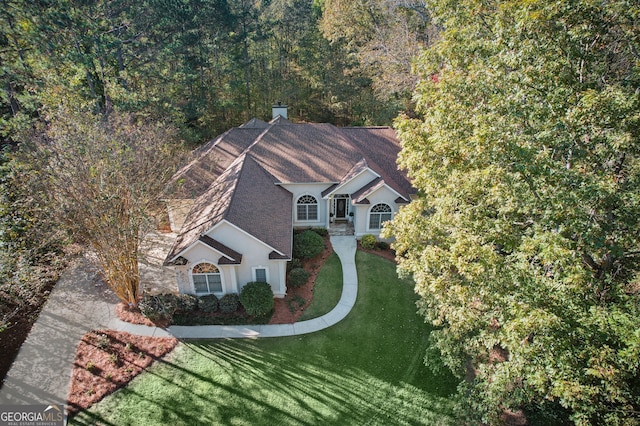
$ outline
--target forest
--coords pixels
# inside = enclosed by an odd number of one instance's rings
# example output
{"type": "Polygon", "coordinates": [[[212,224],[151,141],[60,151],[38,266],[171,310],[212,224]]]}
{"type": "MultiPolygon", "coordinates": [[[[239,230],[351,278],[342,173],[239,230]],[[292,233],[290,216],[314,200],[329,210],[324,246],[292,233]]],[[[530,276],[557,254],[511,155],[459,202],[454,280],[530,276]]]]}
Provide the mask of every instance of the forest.
{"type": "Polygon", "coordinates": [[[168,121],[178,127],[190,142],[199,143],[253,117],[267,118],[272,104],[278,101],[289,104],[292,116],[298,121],[329,122],[342,125],[389,124],[400,111],[410,108],[411,78],[411,55],[428,40],[428,20],[419,1],[385,1],[356,3],[312,0],[217,0],[75,1],[63,0],[25,1],[3,0],[0,36],[1,67],[0,134],[5,142],[11,142],[14,132],[32,122],[43,108],[64,103],[80,105],[98,112],[113,108],[168,121]],[[391,33],[402,25],[402,32],[391,33]]]}
{"type": "Polygon", "coordinates": [[[0,334],[5,344],[21,318],[32,319],[71,248],[126,236],[129,259],[161,194],[142,180],[148,171],[170,177],[177,149],[192,148],[253,117],[269,119],[271,104],[280,101],[289,105],[289,117],[296,122],[327,122],[339,125],[393,125],[403,146],[398,161],[417,190],[416,198],[385,225],[384,235],[393,241],[399,274],[414,279],[418,311],[433,328],[424,362],[435,371],[450,371],[458,377],[459,417],[462,424],[503,424],[509,412],[531,424],[640,425],[640,172],[640,3],[636,0],[512,0],[143,0],[2,0],[0,27],[0,297],[0,334]],[[162,170],[151,170],[143,147],[152,147],[162,170]]]}

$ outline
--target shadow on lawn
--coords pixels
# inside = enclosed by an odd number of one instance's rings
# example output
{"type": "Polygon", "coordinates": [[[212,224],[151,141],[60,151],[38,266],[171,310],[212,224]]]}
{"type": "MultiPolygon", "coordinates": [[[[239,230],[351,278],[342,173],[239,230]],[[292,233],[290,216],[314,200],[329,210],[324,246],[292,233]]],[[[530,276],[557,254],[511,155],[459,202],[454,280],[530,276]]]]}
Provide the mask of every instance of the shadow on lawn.
{"type": "MultiPolygon", "coordinates": [[[[454,424],[454,405],[449,398],[434,395],[423,389],[404,383],[395,385],[376,378],[367,371],[351,368],[341,368],[319,355],[301,360],[292,350],[278,355],[260,348],[253,340],[186,343],[183,348],[196,354],[201,359],[198,365],[211,363],[225,375],[212,375],[168,361],[160,361],[164,367],[148,371],[166,385],[176,387],[175,392],[158,394],[138,392],[135,386],[129,386],[118,393],[112,409],[118,410],[117,398],[153,406],[154,418],[140,419],[140,423],[130,423],[130,416],[127,424],[249,424],[254,425],[381,424],[454,424]],[[215,389],[211,394],[203,394],[195,389],[215,389]],[[172,380],[165,378],[164,369],[171,369],[168,375],[172,380]]],[[[73,420],[73,424],[111,424],[96,413],[86,412],[73,420]]]]}

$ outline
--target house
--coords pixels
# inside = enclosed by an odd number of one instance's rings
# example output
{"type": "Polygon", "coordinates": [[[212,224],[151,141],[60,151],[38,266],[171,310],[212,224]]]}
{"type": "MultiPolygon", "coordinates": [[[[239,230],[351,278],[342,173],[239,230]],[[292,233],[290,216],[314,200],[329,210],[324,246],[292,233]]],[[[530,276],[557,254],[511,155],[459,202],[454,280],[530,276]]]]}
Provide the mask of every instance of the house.
{"type": "Polygon", "coordinates": [[[197,150],[193,160],[176,173],[171,182],[173,199],[168,201],[171,227],[178,236],[164,263],[175,270],[179,292],[197,295],[239,293],[243,285],[252,281],[269,282],[276,297],[284,297],[286,290],[286,263],[292,259],[293,228],[321,227],[330,228],[334,223],[350,222],[356,239],[368,233],[378,236],[384,222],[391,219],[402,205],[409,203],[413,189],[405,175],[397,170],[396,160],[400,147],[394,131],[388,127],[351,127],[339,128],[330,124],[295,124],[287,120],[286,106],[274,105],[274,118],[268,123],[255,118],[220,135],[197,150]]]}

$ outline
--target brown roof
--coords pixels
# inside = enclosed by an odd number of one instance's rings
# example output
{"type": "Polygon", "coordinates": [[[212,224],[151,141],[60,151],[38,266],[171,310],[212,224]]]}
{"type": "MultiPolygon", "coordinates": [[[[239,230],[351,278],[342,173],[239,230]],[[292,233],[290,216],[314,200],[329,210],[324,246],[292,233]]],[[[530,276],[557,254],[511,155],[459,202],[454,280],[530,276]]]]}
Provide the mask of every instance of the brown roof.
{"type": "MultiPolygon", "coordinates": [[[[194,151],[193,160],[180,169],[172,178],[169,184],[168,197],[176,199],[180,198],[192,199],[200,195],[208,189],[212,182],[222,174],[234,161],[238,159],[257,138],[265,131],[265,127],[255,126],[233,128],[194,151]]],[[[261,122],[267,127],[267,123],[261,122]]]]}
{"type": "Polygon", "coordinates": [[[277,183],[302,183],[321,182],[336,185],[347,181],[368,167],[382,177],[356,193],[363,201],[374,185],[387,184],[407,200],[413,189],[403,173],[398,171],[396,161],[400,146],[394,131],[388,127],[359,127],[339,128],[330,124],[293,124],[280,116],[268,123],[255,119],[228,131],[209,142],[195,152],[194,159],[175,175],[170,185],[175,191],[172,198],[195,198],[194,206],[188,215],[167,261],[171,261],[220,221],[227,220],[265,243],[274,249],[273,258],[290,258],[292,237],[292,194],[281,187],[277,183]]]}
{"type": "Polygon", "coordinates": [[[348,136],[357,149],[365,158],[369,167],[382,177],[386,184],[388,185],[408,200],[410,194],[415,193],[415,189],[407,179],[405,173],[398,171],[397,157],[401,147],[395,131],[389,127],[348,127],[341,130],[348,136]]]}
{"type": "Polygon", "coordinates": [[[216,224],[225,220],[237,226],[274,249],[285,258],[291,258],[292,225],[292,194],[274,183],[274,178],[262,169],[250,155],[242,155],[196,200],[193,207],[187,216],[184,224],[165,262],[169,264],[187,248],[197,241],[216,224]],[[269,208],[265,208],[265,200],[269,200],[269,208]]]}

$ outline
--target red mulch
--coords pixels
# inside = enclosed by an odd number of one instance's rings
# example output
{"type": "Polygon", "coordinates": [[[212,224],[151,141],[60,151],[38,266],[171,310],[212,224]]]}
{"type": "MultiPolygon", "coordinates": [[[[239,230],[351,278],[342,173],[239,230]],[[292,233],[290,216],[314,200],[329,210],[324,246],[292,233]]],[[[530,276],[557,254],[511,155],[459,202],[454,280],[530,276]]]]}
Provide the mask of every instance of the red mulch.
{"type": "Polygon", "coordinates": [[[132,335],[128,333],[109,330],[95,330],[84,335],[77,348],[67,404],[70,415],[87,408],[126,384],[152,364],[153,361],[160,359],[174,349],[178,342],[176,338],[146,337],[132,335]]]}
{"type": "MultiPolygon", "coordinates": [[[[270,320],[269,324],[288,324],[295,323],[312,301],[313,295],[313,288],[319,272],[327,258],[334,252],[328,236],[325,240],[325,249],[318,256],[303,261],[303,267],[310,275],[306,284],[297,288],[289,289],[286,296],[283,298],[275,300],[274,313],[270,320]],[[306,302],[300,307],[294,300],[303,300],[306,302]]],[[[138,308],[129,308],[125,303],[119,303],[116,308],[116,314],[121,320],[136,324],[165,327],[168,324],[155,324],[139,312],[138,308]]],[[[389,260],[395,262],[395,252],[391,250],[369,249],[364,249],[358,241],[358,249],[384,258],[389,260]]]]}
{"type": "Polygon", "coordinates": [[[333,252],[329,237],[325,237],[325,248],[318,256],[308,259],[302,261],[303,267],[310,275],[306,284],[296,288],[288,289],[286,296],[283,298],[275,300],[274,313],[270,320],[269,324],[288,324],[295,323],[312,301],[313,295],[313,288],[319,272],[326,260],[333,252]],[[298,306],[293,300],[297,299],[302,298],[305,302],[302,306],[298,306]],[[292,313],[290,306],[297,308],[292,313]]]}
{"type": "Polygon", "coordinates": [[[358,244],[357,248],[362,251],[382,257],[395,263],[396,261],[395,251],[394,251],[390,249],[385,250],[377,249],[366,249],[361,245],[359,239],[357,244],[358,244]]]}
{"type": "Polygon", "coordinates": [[[157,325],[152,321],[142,314],[138,308],[133,308],[123,302],[121,302],[116,305],[115,312],[118,318],[123,321],[128,322],[133,324],[150,326],[152,327],[157,325]]]}

